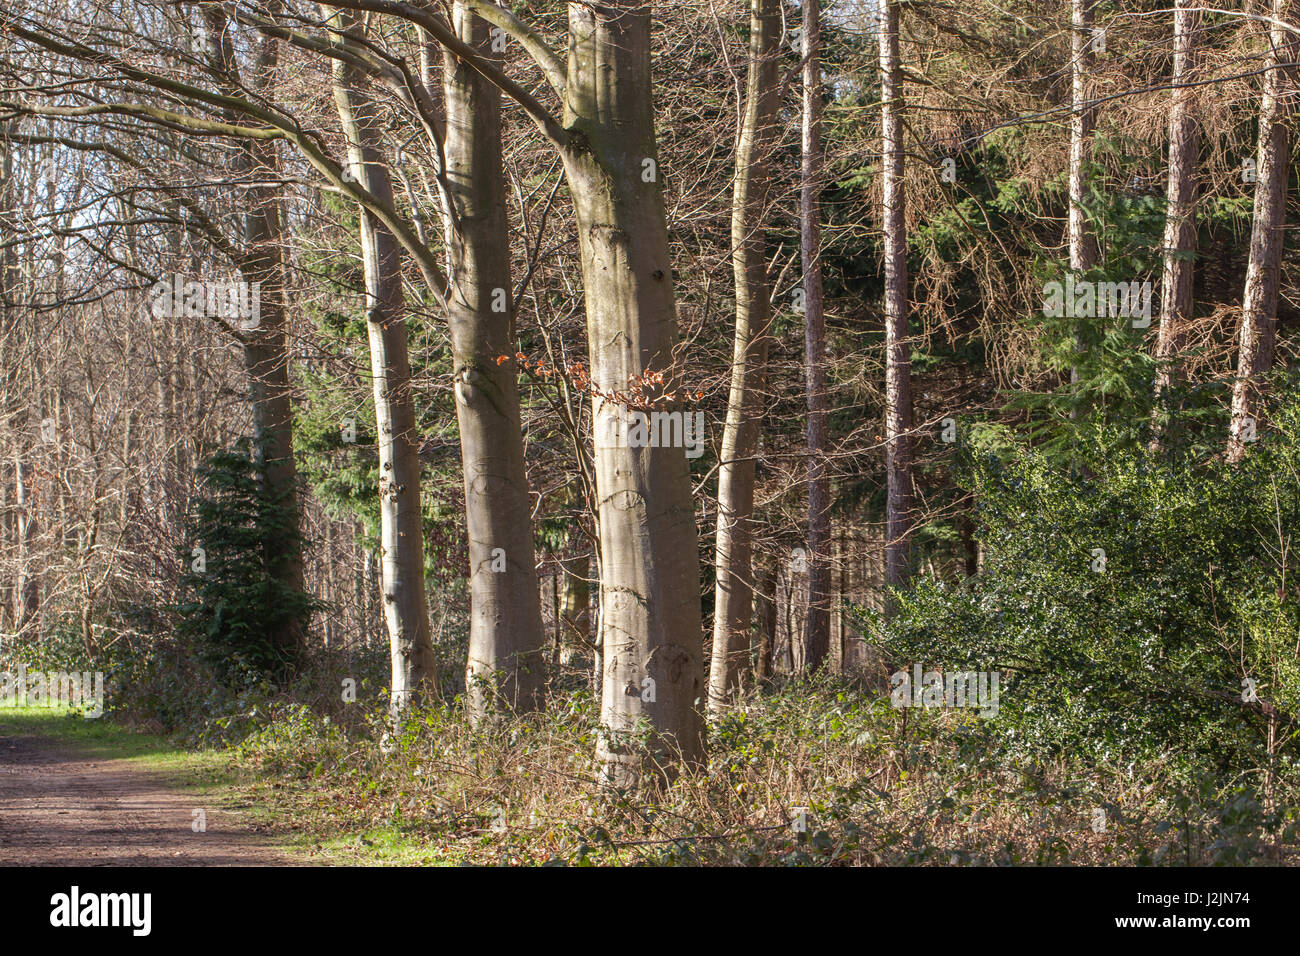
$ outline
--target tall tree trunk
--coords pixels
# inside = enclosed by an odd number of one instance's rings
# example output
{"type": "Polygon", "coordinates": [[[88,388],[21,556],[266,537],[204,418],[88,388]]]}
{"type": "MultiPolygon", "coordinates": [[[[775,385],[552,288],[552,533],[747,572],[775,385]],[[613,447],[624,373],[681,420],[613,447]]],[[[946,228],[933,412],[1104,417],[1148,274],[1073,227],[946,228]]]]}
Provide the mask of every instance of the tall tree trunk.
{"type": "MultiPolygon", "coordinates": [[[[14,490],[9,481],[9,457],[4,442],[16,438],[19,419],[17,376],[19,364],[17,356],[17,295],[16,242],[17,220],[14,207],[15,183],[9,123],[0,123],[0,417],[0,549],[0,553],[7,555],[17,553],[17,515],[13,497],[14,490]]],[[[8,632],[10,619],[16,620],[18,566],[16,561],[0,592],[0,632],[8,632]]]]}
{"type": "Polygon", "coordinates": [[[882,8],[880,59],[882,83],[882,166],[885,287],[886,415],[886,471],[887,477],[885,575],[886,587],[900,587],[907,581],[910,569],[910,534],[913,521],[912,430],[913,417],[908,329],[908,278],[906,248],[902,79],[899,51],[899,3],[889,0],[882,8]]]}
{"type": "MultiPolygon", "coordinates": [[[[251,183],[242,193],[247,209],[244,218],[244,257],[239,268],[245,281],[260,288],[257,326],[244,333],[244,361],[249,376],[253,424],[260,473],[268,497],[279,505],[294,533],[286,536],[281,529],[269,529],[262,542],[262,553],[270,574],[287,590],[303,591],[303,561],[298,530],[300,521],[296,465],[293,450],[293,413],[289,384],[289,360],[286,329],[288,305],[283,254],[285,244],[280,161],[276,141],[259,139],[242,144],[235,166],[251,183]]],[[[233,35],[223,9],[210,6],[203,8],[212,43],[214,65],[235,91],[242,86],[233,35]]],[[[265,35],[256,41],[251,88],[264,94],[275,80],[280,40],[265,35]]],[[[298,622],[288,621],[266,636],[287,665],[298,657],[304,636],[298,622]]]]}
{"type": "Polygon", "coordinates": [[[802,7],[803,80],[802,101],[800,210],[801,224],[801,258],[805,312],[805,378],[807,407],[808,555],[807,606],[804,633],[804,669],[810,672],[820,669],[829,655],[830,525],[830,481],[827,469],[828,407],[826,388],[826,351],[820,229],[820,199],[823,171],[822,114],[822,89],[820,65],[820,0],[804,0],[802,7]]]}
{"type": "Polygon", "coordinates": [[[724,708],[739,687],[741,667],[748,664],[752,607],[753,507],[757,448],[761,425],[771,312],[771,292],[766,274],[767,258],[762,226],[770,190],[770,161],[780,100],[777,84],[780,35],[779,0],[751,0],[750,48],[743,121],[738,136],[731,222],[731,252],[735,286],[736,315],[731,383],[721,450],[715,556],[716,573],[715,608],[708,706],[715,711],[724,708]]]}
{"type": "MultiPolygon", "coordinates": [[[[402,280],[402,251],[394,234],[367,210],[360,211],[360,236],[365,288],[365,311],[376,418],[380,469],[379,486],[381,535],[380,578],[391,659],[390,710],[395,718],[407,707],[419,705],[436,695],[436,667],[425,587],[419,439],[411,382],[402,280]]],[[[359,70],[337,59],[333,65],[335,103],[348,144],[349,162],[359,182],[382,203],[393,204],[391,177],[383,163],[381,118],[359,70]]],[[[363,27],[352,14],[324,9],[350,43],[363,40],[363,27]]]]}
{"type": "Polygon", "coordinates": [[[1196,231],[1195,199],[1197,190],[1198,140],[1194,89],[1186,85],[1195,78],[1197,57],[1195,35],[1201,12],[1194,6],[1195,0],[1175,0],[1174,29],[1173,88],[1169,127],[1167,206],[1163,245],[1160,323],[1155,351],[1158,366],[1155,384],[1156,397],[1177,380],[1178,374],[1173,365],[1183,346],[1184,329],[1192,314],[1193,270],[1192,255],[1195,249],[1196,231]]]}
{"type": "Polygon", "coordinates": [[[1289,172],[1289,115],[1297,94],[1294,65],[1298,47],[1296,31],[1300,5],[1292,0],[1273,0],[1269,36],[1268,67],[1263,80],[1256,165],[1256,182],[1250,251],[1243,297],[1237,376],[1234,387],[1227,458],[1237,462],[1245,455],[1245,447],[1260,423],[1261,378],[1272,366],[1276,326],[1289,172]]]}
{"type": "MultiPolygon", "coordinates": [[[[1098,258],[1097,244],[1088,227],[1084,204],[1087,187],[1087,168],[1091,161],[1093,128],[1095,123],[1095,107],[1089,105],[1091,75],[1095,64],[1094,7],[1096,0],[1071,0],[1072,27],[1071,34],[1071,106],[1072,114],[1069,158],[1067,227],[1070,268],[1078,276],[1094,267],[1098,258]]],[[[1086,347],[1085,335],[1080,331],[1075,334],[1075,352],[1083,352],[1086,347]]],[[[1080,370],[1076,365],[1071,371],[1071,383],[1077,386],[1080,380],[1080,370]]]]}
{"type": "MultiPolygon", "coordinates": [[[[680,395],[681,383],[673,367],[677,323],[664,203],[660,182],[651,93],[650,8],[637,0],[615,0],[599,5],[569,4],[569,46],[564,125],[570,137],[562,156],[574,201],[584,284],[592,381],[604,393],[627,389],[629,380],[651,370],[664,375],[663,397],[680,395]]],[[[635,738],[644,720],[653,729],[649,758],[666,767],[677,758],[695,762],[703,756],[703,673],[698,542],[690,476],[684,448],[624,447],[644,442],[601,440],[600,436],[627,436],[629,408],[595,394],[593,401],[601,579],[598,637],[603,645],[602,734],[598,749],[609,782],[619,787],[637,784],[650,765],[635,738]]]]}
{"type": "MultiPolygon", "coordinates": [[[[522,437],[520,404],[515,363],[497,364],[498,356],[514,354],[512,290],[501,143],[500,91],[450,52],[445,54],[444,88],[447,114],[445,151],[452,210],[445,229],[448,265],[448,309],[454,365],[456,405],[460,432],[469,541],[471,618],[467,687],[472,712],[480,717],[502,705],[521,711],[536,709],[543,699],[546,637],[542,619],[522,437]]],[[[490,60],[489,25],[457,1],[453,9],[453,27],[460,38],[490,60]]]]}
{"type": "Polygon", "coordinates": [[[28,435],[30,417],[27,402],[30,393],[23,386],[23,362],[31,341],[20,324],[23,316],[23,272],[19,265],[17,243],[19,197],[11,144],[8,139],[9,124],[0,125],[0,310],[0,369],[5,428],[13,442],[10,452],[13,480],[11,496],[6,502],[12,510],[5,513],[5,530],[12,535],[13,589],[2,597],[17,633],[34,621],[39,607],[39,584],[34,558],[37,524],[31,500],[28,456],[32,453],[28,435]]]}

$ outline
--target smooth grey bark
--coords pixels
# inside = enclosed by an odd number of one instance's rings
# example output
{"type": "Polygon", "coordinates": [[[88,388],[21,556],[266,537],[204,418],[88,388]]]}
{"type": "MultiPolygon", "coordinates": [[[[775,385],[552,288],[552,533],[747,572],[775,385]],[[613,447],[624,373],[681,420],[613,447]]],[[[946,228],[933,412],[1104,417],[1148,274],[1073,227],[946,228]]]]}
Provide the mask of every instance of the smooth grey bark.
{"type": "Polygon", "coordinates": [[[823,178],[822,107],[823,92],[820,65],[820,0],[804,0],[802,7],[802,104],[800,199],[800,251],[805,307],[805,378],[807,413],[806,436],[808,500],[807,563],[807,613],[804,632],[804,669],[810,673],[822,667],[829,655],[830,546],[830,481],[826,463],[829,414],[826,388],[825,325],[821,251],[820,198],[823,178]]]}
{"type": "MultiPolygon", "coordinates": [[[[544,697],[546,636],[542,618],[523,445],[513,327],[514,309],[501,147],[500,90],[449,51],[444,54],[446,176],[451,207],[445,226],[448,283],[447,310],[453,355],[456,404],[460,432],[469,542],[471,619],[466,684],[472,712],[479,717],[502,707],[524,712],[539,707],[544,697]]],[[[488,24],[460,1],[453,6],[453,30],[485,60],[492,60],[488,24]]]]}
{"type": "Polygon", "coordinates": [[[767,277],[767,250],[762,231],[771,185],[771,154],[776,138],[780,97],[777,82],[781,24],[779,0],[751,0],[749,57],[743,117],[738,137],[731,220],[731,255],[735,287],[736,316],[730,389],[721,449],[715,553],[715,607],[708,707],[713,711],[724,709],[738,691],[742,669],[749,664],[753,592],[753,509],[757,446],[761,428],[771,315],[771,289],[767,277]]]}
{"type": "Polygon", "coordinates": [[[509,11],[479,0],[465,0],[465,5],[518,40],[541,67],[565,103],[562,121],[551,115],[534,96],[467,45],[427,10],[388,0],[349,0],[348,7],[396,14],[414,23],[517,102],[560,154],[574,204],[585,295],[597,446],[595,456],[600,580],[598,642],[603,649],[602,732],[597,749],[608,782],[621,786],[637,784],[651,765],[670,772],[679,761],[699,762],[704,746],[702,648],[698,546],[689,469],[683,447],[627,447],[639,443],[602,440],[626,432],[630,408],[612,395],[646,372],[664,375],[659,406],[676,407],[681,382],[673,365],[677,328],[665,210],[655,145],[650,56],[651,6],[627,0],[596,5],[570,3],[568,62],[547,49],[538,35],[509,11]]]}
{"type": "Polygon", "coordinates": [[[911,530],[913,522],[912,408],[908,319],[909,307],[904,185],[903,96],[899,44],[899,3],[890,0],[883,5],[880,44],[882,139],[882,225],[884,238],[886,369],[885,409],[886,467],[887,483],[886,516],[885,583],[889,587],[901,587],[909,576],[911,564],[911,530]]]}
{"type": "Polygon", "coordinates": [[[1290,158],[1290,119],[1298,95],[1294,64],[1300,48],[1295,30],[1300,24],[1300,5],[1290,0],[1273,0],[1268,36],[1269,50],[1260,106],[1256,167],[1256,182],[1249,258],[1243,296],[1237,375],[1234,385],[1227,456],[1231,462],[1242,459],[1251,432],[1260,428],[1262,376],[1272,367],[1276,330],[1290,158]]]}
{"type": "MultiPolygon", "coordinates": [[[[402,250],[394,234],[368,210],[360,210],[360,239],[365,291],[365,313],[375,409],[380,470],[378,489],[381,527],[380,584],[390,649],[390,712],[395,718],[408,707],[417,706],[437,696],[435,652],[432,643],[424,575],[424,553],[421,496],[420,440],[412,391],[402,281],[402,250]]],[[[347,143],[349,163],[358,181],[380,202],[393,205],[392,180],[383,161],[383,127],[365,78],[357,69],[340,60],[333,61],[334,100],[347,143]]],[[[354,16],[323,7],[337,29],[338,43],[363,41],[363,28],[354,16]]]]}
{"type": "MultiPolygon", "coordinates": [[[[651,766],[669,769],[678,761],[695,762],[703,758],[703,673],[698,543],[689,470],[684,449],[671,447],[620,447],[638,443],[601,439],[626,433],[628,407],[595,394],[593,402],[600,569],[599,639],[603,647],[602,732],[598,747],[607,782],[617,786],[637,785],[651,766]],[[649,740],[641,741],[643,722],[650,728],[649,740]]],[[[649,370],[664,374],[663,405],[681,389],[673,361],[678,335],[665,211],[654,131],[650,57],[651,7],[632,0],[595,5],[569,4],[569,53],[566,74],[563,161],[574,203],[583,275],[592,381],[606,394],[627,388],[629,380],[649,370]]]]}
{"type": "Polygon", "coordinates": [[[1196,244],[1196,201],[1199,138],[1195,113],[1195,90],[1187,84],[1196,78],[1197,57],[1195,32],[1201,16],[1195,0],[1176,0],[1174,22],[1173,88],[1170,107],[1166,220],[1163,241],[1160,323],[1154,355],[1158,363],[1155,385],[1156,398],[1179,378],[1174,362],[1184,345],[1185,325],[1191,319],[1194,269],[1192,259],[1196,244]]]}

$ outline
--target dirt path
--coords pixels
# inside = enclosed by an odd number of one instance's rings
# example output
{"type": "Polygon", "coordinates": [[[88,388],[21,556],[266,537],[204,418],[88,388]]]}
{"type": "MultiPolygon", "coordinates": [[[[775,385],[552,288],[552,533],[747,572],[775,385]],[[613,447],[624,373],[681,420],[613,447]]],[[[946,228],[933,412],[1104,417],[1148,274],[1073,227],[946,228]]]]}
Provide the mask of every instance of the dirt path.
{"type": "Polygon", "coordinates": [[[0,735],[0,865],[157,866],[287,865],[293,862],[261,835],[229,813],[203,806],[204,797],[173,791],[153,774],[130,766],[126,760],[85,757],[60,741],[24,736],[0,735]],[[195,809],[205,810],[206,832],[194,832],[195,809]]]}

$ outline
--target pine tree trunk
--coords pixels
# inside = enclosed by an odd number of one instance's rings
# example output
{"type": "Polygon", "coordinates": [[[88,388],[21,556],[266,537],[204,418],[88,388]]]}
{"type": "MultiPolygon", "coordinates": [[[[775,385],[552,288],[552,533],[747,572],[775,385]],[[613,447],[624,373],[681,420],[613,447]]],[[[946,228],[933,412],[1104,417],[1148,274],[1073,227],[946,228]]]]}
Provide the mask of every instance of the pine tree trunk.
{"type": "MultiPolygon", "coordinates": [[[[245,281],[260,287],[260,313],[256,328],[246,333],[244,356],[249,377],[255,438],[266,495],[280,507],[294,534],[288,536],[273,528],[263,539],[262,549],[268,570],[287,591],[302,592],[304,584],[301,543],[297,535],[300,513],[293,441],[293,413],[290,388],[287,329],[288,299],[285,277],[284,250],[286,246],[279,153],[275,141],[250,141],[243,154],[244,170],[259,182],[246,191],[245,236],[247,255],[240,268],[245,281]]],[[[304,638],[300,622],[290,620],[267,636],[287,664],[297,660],[304,638]]],[[[279,40],[262,37],[253,84],[263,89],[276,71],[279,40]]],[[[234,64],[233,50],[223,53],[224,62],[234,64]]],[[[229,44],[229,31],[224,31],[223,42],[229,44]]]]}
{"type": "Polygon", "coordinates": [[[803,669],[811,673],[824,665],[829,653],[829,607],[830,481],[827,469],[828,401],[826,390],[826,350],[820,228],[820,199],[823,171],[822,114],[822,89],[820,65],[820,0],[803,0],[803,65],[800,208],[801,226],[801,256],[805,312],[805,379],[807,406],[808,566],[803,669]]]}
{"type": "Polygon", "coordinates": [[[1264,75],[1259,121],[1259,137],[1256,160],[1256,184],[1250,250],[1243,297],[1237,376],[1234,387],[1227,457],[1231,461],[1238,461],[1245,455],[1245,446],[1260,426],[1262,377],[1272,366],[1276,328],[1290,159],[1289,142],[1289,119],[1297,93],[1294,66],[1285,67],[1278,64],[1295,64],[1298,45],[1295,31],[1300,7],[1294,0],[1273,0],[1269,38],[1268,70],[1264,75]]]}
{"type": "Polygon", "coordinates": [[[1158,363],[1155,385],[1156,398],[1180,377],[1173,363],[1184,345],[1184,329],[1192,314],[1193,270],[1192,256],[1196,246],[1196,223],[1195,202],[1197,189],[1198,139],[1194,89],[1184,85],[1196,78],[1196,33],[1201,11],[1193,6],[1195,0],[1176,0],[1174,27],[1173,91],[1169,125],[1167,204],[1161,286],[1161,310],[1155,357],[1158,363]]]}

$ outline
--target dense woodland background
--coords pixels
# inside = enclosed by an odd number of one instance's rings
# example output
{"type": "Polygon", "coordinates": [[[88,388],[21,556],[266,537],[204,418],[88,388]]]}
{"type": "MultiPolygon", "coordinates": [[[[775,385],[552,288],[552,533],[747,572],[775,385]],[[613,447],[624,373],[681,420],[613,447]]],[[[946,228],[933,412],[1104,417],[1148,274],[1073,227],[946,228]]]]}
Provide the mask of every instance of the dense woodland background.
{"type": "Polygon", "coordinates": [[[0,654],[12,665],[106,670],[116,718],[223,745],[268,778],[298,781],[301,815],[332,805],[331,825],[375,826],[467,859],[736,862],[1289,862],[1296,857],[1300,691],[1300,392],[1293,381],[1297,311],[1295,119],[1300,93],[1300,3],[1291,0],[951,3],[854,0],[630,2],[9,0],[0,15],[0,460],[0,654]],[[917,666],[1001,674],[999,715],[891,706],[890,674],[917,666]],[[703,447],[609,447],[594,440],[640,412],[704,413],[703,447]],[[1050,314],[1049,288],[1133,282],[1132,309],[1050,314]],[[259,292],[255,317],[160,298],[160,290],[243,282],[259,292]]]}

